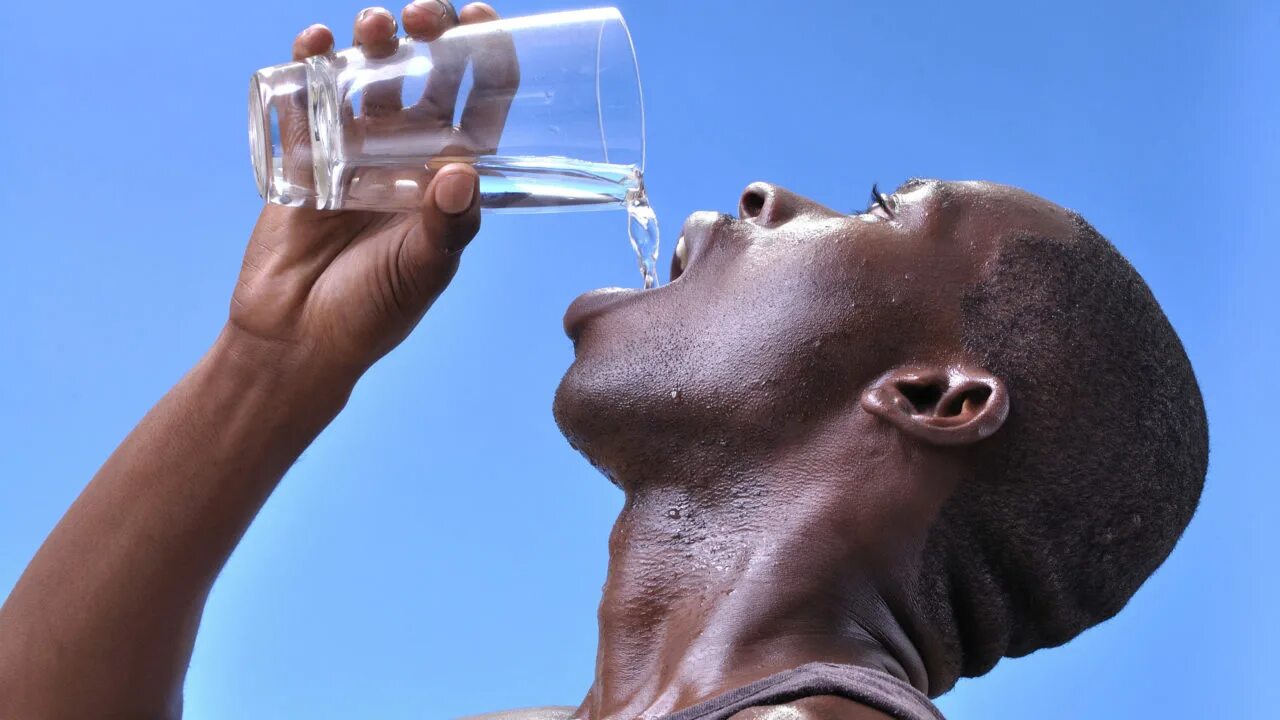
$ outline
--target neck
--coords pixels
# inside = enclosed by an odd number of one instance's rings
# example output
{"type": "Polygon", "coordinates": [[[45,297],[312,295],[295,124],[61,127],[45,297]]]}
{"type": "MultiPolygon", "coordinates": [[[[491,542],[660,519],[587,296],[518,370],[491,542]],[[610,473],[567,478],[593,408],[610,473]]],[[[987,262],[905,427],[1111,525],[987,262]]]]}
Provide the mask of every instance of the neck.
{"type": "Polygon", "coordinates": [[[656,482],[632,485],[610,540],[611,561],[600,612],[600,635],[595,682],[575,717],[591,720],[619,717],[658,718],[761,678],[814,661],[854,664],[880,669],[924,689],[928,684],[923,664],[866,570],[857,536],[876,532],[850,533],[843,510],[851,482],[798,481],[779,483],[777,473],[735,474],[731,477],[698,483],[695,487],[656,482]]]}

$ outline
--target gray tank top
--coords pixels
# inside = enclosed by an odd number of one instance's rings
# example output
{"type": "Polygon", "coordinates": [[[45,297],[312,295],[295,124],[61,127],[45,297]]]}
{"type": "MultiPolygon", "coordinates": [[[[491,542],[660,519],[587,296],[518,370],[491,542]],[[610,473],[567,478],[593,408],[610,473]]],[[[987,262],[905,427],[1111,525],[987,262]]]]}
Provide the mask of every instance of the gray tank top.
{"type": "MultiPolygon", "coordinates": [[[[817,696],[834,696],[844,698],[884,713],[897,720],[946,720],[925,695],[912,686],[884,672],[856,666],[827,663],[810,663],[757,681],[668,716],[661,720],[726,720],[741,711],[755,707],[782,704],[817,696]]],[[[463,720],[572,720],[575,708],[562,706],[528,710],[509,711],[473,717],[463,720]]]]}
{"type": "Polygon", "coordinates": [[[726,720],[738,712],[754,707],[781,704],[816,696],[835,696],[847,699],[877,710],[899,720],[946,720],[940,711],[916,688],[884,672],[857,666],[828,663],[810,663],[757,681],[668,716],[663,720],[726,720]]]}

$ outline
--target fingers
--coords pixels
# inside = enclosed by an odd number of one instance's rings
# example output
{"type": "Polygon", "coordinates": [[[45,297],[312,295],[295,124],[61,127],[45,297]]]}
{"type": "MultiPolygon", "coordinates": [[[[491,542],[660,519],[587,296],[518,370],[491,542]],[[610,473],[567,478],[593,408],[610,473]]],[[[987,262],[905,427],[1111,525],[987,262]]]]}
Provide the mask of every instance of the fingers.
{"type": "Polygon", "coordinates": [[[413,109],[426,122],[441,128],[452,127],[457,99],[467,62],[466,41],[458,39],[441,39],[441,35],[459,24],[458,14],[449,0],[416,0],[404,9],[406,28],[415,38],[430,42],[432,66],[427,76],[423,93],[413,109]]]}
{"type": "MultiPolygon", "coordinates": [[[[286,183],[304,190],[313,190],[315,185],[311,148],[311,134],[309,124],[309,116],[302,93],[293,93],[277,106],[280,140],[285,153],[283,171],[286,183]]],[[[295,62],[331,51],[334,43],[333,34],[326,26],[316,24],[305,29],[295,37],[292,47],[292,57],[295,62]]]]}
{"type": "MultiPolygon", "coordinates": [[[[353,27],[353,40],[367,58],[375,60],[387,58],[394,54],[399,45],[396,18],[383,7],[371,7],[363,10],[357,15],[353,27]]],[[[361,107],[362,114],[372,117],[385,116],[399,111],[402,107],[401,95],[403,84],[403,78],[393,78],[370,83],[362,92],[361,107]]]]}
{"type": "Polygon", "coordinates": [[[308,57],[319,55],[329,52],[334,46],[334,37],[332,33],[325,25],[315,24],[305,29],[296,36],[292,48],[292,61],[300,61],[308,57]]]}
{"type": "MultiPolygon", "coordinates": [[[[473,71],[474,83],[462,114],[460,125],[464,135],[470,139],[478,155],[496,153],[509,112],[520,82],[520,72],[514,42],[508,32],[488,32],[471,38],[469,50],[473,71]]],[[[497,12],[486,3],[474,3],[463,9],[462,20],[464,24],[482,23],[499,19],[497,12]]]]}
{"type": "Polygon", "coordinates": [[[419,262],[428,262],[442,254],[449,256],[460,252],[472,239],[478,231],[480,224],[480,200],[479,177],[475,169],[470,165],[454,163],[446,166],[436,173],[424,193],[421,212],[424,238],[423,246],[410,256],[417,257],[419,262]]]}
{"type": "Polygon", "coordinates": [[[362,50],[366,57],[377,59],[384,58],[392,54],[398,48],[397,25],[395,17],[384,7],[368,7],[358,13],[353,26],[353,34],[354,44],[362,50]]]}
{"type": "Polygon", "coordinates": [[[401,15],[405,33],[416,40],[434,42],[446,31],[458,24],[459,18],[451,3],[438,0],[416,0],[403,8],[401,15]]]}
{"type": "MultiPolygon", "coordinates": [[[[471,3],[458,14],[450,0],[416,0],[403,8],[401,15],[406,35],[418,41],[431,43],[432,67],[427,76],[422,97],[411,108],[422,123],[442,129],[452,127],[462,82],[469,60],[474,68],[475,82],[462,113],[461,121],[470,154],[488,154],[496,151],[519,81],[519,72],[514,46],[508,34],[495,33],[465,38],[441,37],[458,24],[474,24],[498,20],[499,14],[487,3],[471,3]]],[[[391,56],[398,47],[394,18],[383,8],[373,7],[360,12],[355,24],[356,42],[368,57],[375,59],[391,56]]],[[[362,91],[362,114],[372,117],[391,115],[402,109],[403,78],[374,82],[362,91]]]]}
{"type": "Polygon", "coordinates": [[[480,2],[468,4],[463,10],[460,15],[460,20],[462,24],[470,24],[491,21],[500,19],[499,13],[486,3],[480,2]]]}

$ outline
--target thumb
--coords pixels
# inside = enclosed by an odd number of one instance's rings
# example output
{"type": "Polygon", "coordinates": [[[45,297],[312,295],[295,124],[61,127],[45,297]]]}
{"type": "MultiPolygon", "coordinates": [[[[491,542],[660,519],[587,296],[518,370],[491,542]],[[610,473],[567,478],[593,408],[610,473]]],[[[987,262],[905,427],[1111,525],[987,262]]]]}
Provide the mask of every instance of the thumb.
{"type": "Polygon", "coordinates": [[[412,285],[427,292],[431,301],[450,282],[459,265],[458,255],[477,234],[480,224],[479,177],[474,168],[466,164],[453,163],[445,166],[436,173],[423,194],[420,209],[420,222],[418,231],[409,235],[399,255],[401,272],[412,285]]]}
{"type": "Polygon", "coordinates": [[[451,256],[461,252],[477,234],[481,223],[479,177],[475,169],[468,164],[454,163],[441,168],[429,184],[424,194],[421,209],[423,239],[428,247],[424,251],[451,256]]]}

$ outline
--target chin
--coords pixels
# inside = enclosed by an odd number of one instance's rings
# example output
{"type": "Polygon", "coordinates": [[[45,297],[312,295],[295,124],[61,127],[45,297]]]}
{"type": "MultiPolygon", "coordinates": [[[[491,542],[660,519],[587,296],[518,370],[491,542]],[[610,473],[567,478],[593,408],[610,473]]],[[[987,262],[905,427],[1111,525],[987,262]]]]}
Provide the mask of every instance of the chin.
{"type": "Polygon", "coordinates": [[[642,369],[626,362],[612,361],[586,353],[580,342],[577,357],[558,385],[553,405],[553,413],[558,426],[570,444],[608,475],[609,459],[618,455],[630,437],[633,442],[645,434],[644,426],[651,423],[638,421],[641,415],[652,417],[653,407],[641,412],[639,407],[654,404],[640,388],[653,381],[642,369]]]}
{"type": "Polygon", "coordinates": [[[792,427],[796,413],[788,413],[788,401],[804,396],[805,382],[792,393],[780,394],[787,378],[806,378],[813,343],[795,346],[786,330],[794,316],[781,306],[764,305],[773,312],[744,312],[742,294],[712,293],[708,298],[684,277],[659,289],[644,292],[598,291],[576,301],[567,315],[566,328],[575,345],[575,359],[557,389],[553,409],[556,422],[570,444],[619,485],[693,453],[729,446],[739,452],[766,436],[775,435],[773,425],[784,416],[792,427]]]}
{"type": "Polygon", "coordinates": [[[644,324],[626,314],[600,318],[577,339],[575,360],[559,384],[552,407],[557,424],[569,443],[617,485],[626,489],[625,483],[658,469],[664,459],[673,455],[687,438],[700,437],[709,421],[692,410],[706,406],[692,402],[694,395],[688,385],[679,379],[688,375],[687,348],[678,331],[649,319],[644,324]]]}
{"type": "Polygon", "coordinates": [[[633,489],[632,485],[683,466],[697,454],[729,447],[741,450],[743,440],[759,430],[767,410],[756,403],[758,390],[750,389],[752,375],[739,364],[711,354],[708,359],[692,339],[677,331],[660,340],[650,334],[588,333],[579,341],[575,360],[559,384],[553,406],[555,420],[568,442],[620,488],[633,489]]]}

